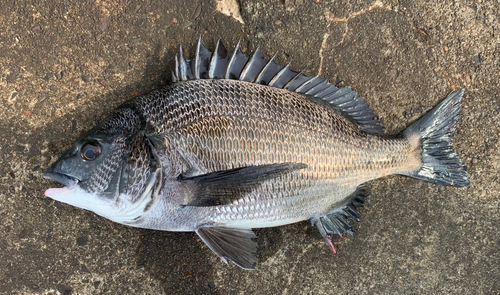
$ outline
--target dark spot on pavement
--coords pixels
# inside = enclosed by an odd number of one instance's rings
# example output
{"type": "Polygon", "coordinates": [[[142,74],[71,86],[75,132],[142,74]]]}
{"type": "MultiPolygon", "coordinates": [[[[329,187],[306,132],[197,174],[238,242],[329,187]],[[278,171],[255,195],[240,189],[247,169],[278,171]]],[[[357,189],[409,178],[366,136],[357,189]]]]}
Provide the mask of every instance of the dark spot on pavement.
{"type": "Polygon", "coordinates": [[[19,235],[18,233],[19,238],[23,239],[28,237],[29,231],[28,229],[24,228],[19,232],[19,235]]]}
{"type": "Polygon", "coordinates": [[[86,266],[82,264],[81,266],[81,270],[84,272],[89,273],[91,273],[86,266]]]}
{"type": "Polygon", "coordinates": [[[43,79],[44,80],[47,82],[51,81],[49,80],[55,75],[52,73],[47,73],[43,79]]]}
{"type": "Polygon", "coordinates": [[[481,54],[477,54],[479,55],[474,56],[473,59],[475,66],[477,66],[481,65],[482,61],[482,59],[481,54]]]}
{"type": "Polygon", "coordinates": [[[57,292],[58,290],[61,294],[66,295],[70,295],[72,293],[72,289],[69,287],[61,284],[57,284],[59,285],[56,285],[57,292]]]}
{"type": "Polygon", "coordinates": [[[10,71],[12,72],[8,75],[7,75],[6,79],[7,83],[15,83],[18,78],[19,73],[15,71],[10,71]]]}
{"type": "Polygon", "coordinates": [[[82,246],[87,245],[87,238],[85,237],[78,237],[76,241],[76,242],[78,246],[82,246]]]}

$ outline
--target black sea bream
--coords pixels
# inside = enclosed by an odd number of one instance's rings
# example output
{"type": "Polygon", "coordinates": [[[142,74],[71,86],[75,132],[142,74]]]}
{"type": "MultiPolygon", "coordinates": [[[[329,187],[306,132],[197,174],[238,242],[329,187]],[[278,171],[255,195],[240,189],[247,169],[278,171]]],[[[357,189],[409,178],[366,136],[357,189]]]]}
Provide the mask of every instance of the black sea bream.
{"type": "Polygon", "coordinates": [[[208,246],[225,262],[230,261],[245,269],[254,269],[256,265],[256,244],[252,228],[272,227],[308,220],[315,225],[332,250],[336,251],[331,239],[334,234],[352,234],[351,220],[359,221],[358,207],[362,205],[370,191],[364,182],[392,174],[401,174],[443,185],[465,186],[470,183],[466,171],[458,169],[464,165],[452,148],[452,141],[460,110],[463,90],[455,91],[401,134],[391,138],[380,137],[384,130],[375,114],[358,94],[348,87],[340,88],[319,77],[311,77],[264,59],[259,49],[248,59],[237,45],[234,53],[226,50],[220,40],[214,53],[207,50],[200,39],[194,60],[186,60],[181,49],[172,78],[173,84],[142,97],[135,98],[123,104],[98,126],[81,138],[48,169],[44,176],[65,186],[47,190],[45,195],[55,200],[88,210],[118,223],[142,228],[170,231],[195,231],[208,246]]]}

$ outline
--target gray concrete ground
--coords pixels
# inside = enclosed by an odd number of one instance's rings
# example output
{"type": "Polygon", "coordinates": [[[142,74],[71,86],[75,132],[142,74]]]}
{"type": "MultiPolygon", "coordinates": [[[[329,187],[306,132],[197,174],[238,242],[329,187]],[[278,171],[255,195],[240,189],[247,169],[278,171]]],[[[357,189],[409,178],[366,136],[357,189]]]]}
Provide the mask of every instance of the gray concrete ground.
{"type": "Polygon", "coordinates": [[[500,228],[499,178],[500,72],[500,5],[499,1],[469,0],[387,0],[373,1],[337,0],[292,0],[240,1],[240,12],[243,24],[217,10],[215,1],[148,1],[50,0],[24,1],[2,0],[0,15],[0,293],[5,294],[498,294],[500,290],[499,248],[500,228]],[[332,254],[316,230],[306,222],[278,228],[258,230],[260,263],[257,271],[244,271],[232,265],[226,266],[192,233],[169,233],[130,228],[44,197],[43,191],[55,184],[42,178],[43,171],[77,138],[115,107],[135,95],[144,94],[168,82],[178,44],[182,42],[187,56],[193,56],[198,35],[203,35],[206,45],[213,49],[220,35],[232,49],[240,39],[246,52],[251,53],[260,45],[267,58],[276,53],[279,63],[292,62],[292,68],[342,81],[343,86],[350,85],[362,95],[383,119],[389,135],[399,132],[454,89],[466,88],[463,111],[454,143],[471,176],[471,186],[464,188],[441,187],[422,181],[396,176],[371,182],[373,189],[355,236],[335,239],[339,254],[332,254]]]}

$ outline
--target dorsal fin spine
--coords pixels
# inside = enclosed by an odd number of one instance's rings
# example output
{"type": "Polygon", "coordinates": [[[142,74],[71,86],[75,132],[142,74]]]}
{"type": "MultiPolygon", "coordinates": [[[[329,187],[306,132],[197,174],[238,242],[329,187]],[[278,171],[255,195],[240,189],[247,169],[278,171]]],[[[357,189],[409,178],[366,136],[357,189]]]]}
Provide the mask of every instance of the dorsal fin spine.
{"type": "Polygon", "coordinates": [[[214,52],[212,55],[211,62],[210,60],[209,78],[212,79],[216,78],[215,76],[215,72],[217,68],[217,64],[219,57],[220,59],[219,53],[221,49],[223,47],[221,39],[218,39],[218,40],[215,51],[214,52]]]}
{"type": "Polygon", "coordinates": [[[228,51],[224,46],[221,40],[219,39],[216,49],[212,56],[210,67],[211,76],[209,77],[212,79],[223,79],[228,68],[228,62],[232,55],[232,52],[228,51]]]}
{"type": "Polygon", "coordinates": [[[256,83],[260,83],[266,80],[263,80],[264,77],[263,76],[266,71],[269,71],[270,68],[273,63],[276,64],[274,60],[276,56],[276,53],[266,64],[264,67],[257,76],[254,81],[256,83]]]}
{"type": "Polygon", "coordinates": [[[307,91],[304,93],[307,95],[315,96],[320,94],[330,88],[328,84],[329,84],[328,79],[324,79],[324,80],[320,78],[321,82],[311,88],[307,91]]]}
{"type": "Polygon", "coordinates": [[[297,79],[303,75],[304,77],[303,71],[298,72],[291,80],[289,80],[282,88],[293,91],[297,90],[295,89],[289,89],[289,86],[297,79]]]}
{"type": "Polygon", "coordinates": [[[260,47],[258,47],[243,69],[240,75],[239,80],[245,81],[254,82],[258,76],[262,71],[266,65],[267,65],[268,61],[264,59],[261,52],[260,47]]]}
{"type": "Polygon", "coordinates": [[[229,61],[224,77],[226,79],[230,79],[229,75],[230,75],[231,70],[235,63],[237,55],[237,53],[241,50],[240,46],[240,42],[239,40],[232,55],[229,61]]]}
{"type": "Polygon", "coordinates": [[[198,42],[196,50],[195,61],[194,65],[195,63],[194,73],[195,79],[200,79],[200,58],[200,46],[202,46],[202,40],[200,35],[198,42]]]}
{"type": "Polygon", "coordinates": [[[274,87],[273,86],[285,71],[289,69],[289,67],[290,63],[289,63],[284,67],[276,74],[275,75],[270,81],[268,85],[272,87],[274,87]]]}
{"type": "Polygon", "coordinates": [[[323,79],[322,79],[317,76],[315,76],[310,79],[306,81],[294,90],[297,92],[305,94],[307,91],[317,85],[313,83],[315,82],[318,84],[320,84],[321,83],[323,79]],[[319,82],[316,80],[320,80],[319,82]]]}
{"type": "Polygon", "coordinates": [[[175,71],[176,81],[179,80],[179,65],[178,56],[176,53],[175,58],[175,71]]]}
{"type": "Polygon", "coordinates": [[[213,79],[213,74],[215,66],[216,53],[219,45],[220,39],[219,39],[217,43],[216,48],[213,54],[212,55],[209,65],[209,79],[213,79]]]}
{"type": "Polygon", "coordinates": [[[180,68],[181,80],[185,81],[186,79],[187,81],[187,63],[184,57],[182,46],[183,45],[180,45],[179,54],[180,68]]]}
{"type": "MultiPolygon", "coordinates": [[[[335,87],[325,87],[327,88],[323,89],[316,93],[306,93],[306,94],[324,98],[333,93],[339,90],[335,87]]],[[[325,80],[327,86],[328,85],[332,85],[327,81],[329,80],[325,80]]],[[[312,90],[313,89],[309,90],[312,91],[312,90]]]]}

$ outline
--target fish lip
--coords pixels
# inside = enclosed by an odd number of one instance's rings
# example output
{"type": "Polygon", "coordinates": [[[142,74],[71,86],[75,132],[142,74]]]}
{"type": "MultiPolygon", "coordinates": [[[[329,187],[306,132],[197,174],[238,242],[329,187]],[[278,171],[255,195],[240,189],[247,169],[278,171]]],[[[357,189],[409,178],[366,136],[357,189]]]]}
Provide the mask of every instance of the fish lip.
{"type": "Polygon", "coordinates": [[[69,189],[70,190],[76,187],[76,186],[80,180],[73,176],[68,175],[63,173],[57,172],[49,169],[45,172],[43,176],[45,179],[49,179],[59,183],[65,186],[65,188],[69,189]]]}

